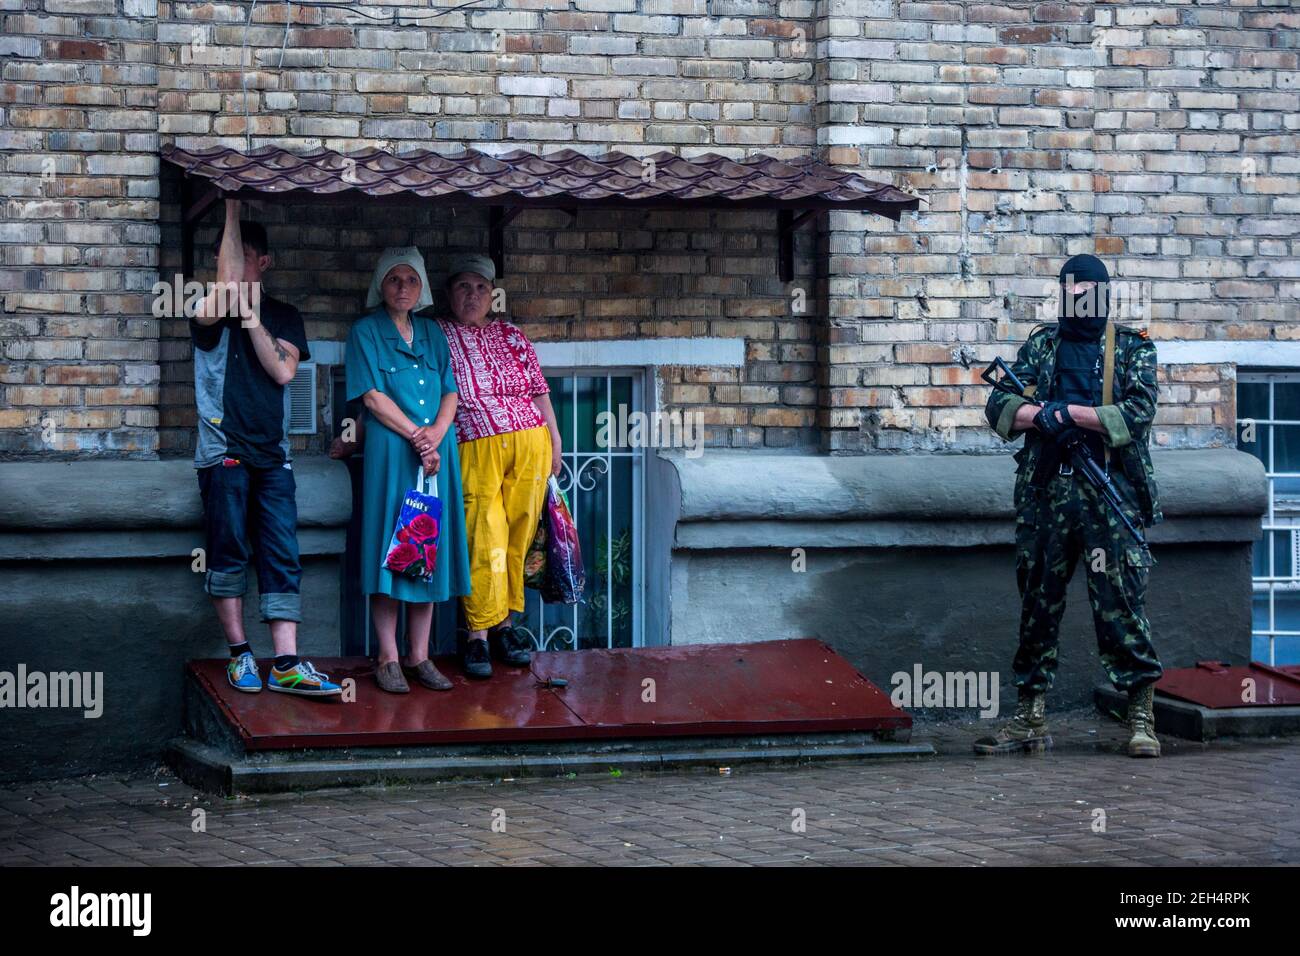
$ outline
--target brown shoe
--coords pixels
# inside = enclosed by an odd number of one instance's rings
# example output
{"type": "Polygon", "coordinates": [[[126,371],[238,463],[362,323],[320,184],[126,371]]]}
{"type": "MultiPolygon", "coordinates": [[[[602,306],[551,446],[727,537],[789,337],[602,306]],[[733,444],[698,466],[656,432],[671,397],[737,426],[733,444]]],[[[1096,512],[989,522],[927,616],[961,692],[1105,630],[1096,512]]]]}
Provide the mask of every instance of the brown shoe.
{"type": "Polygon", "coordinates": [[[381,689],[387,692],[401,694],[409,693],[410,688],[403,676],[401,668],[397,662],[388,662],[377,665],[374,677],[381,689]]]}
{"type": "Polygon", "coordinates": [[[453,682],[445,676],[427,658],[414,666],[403,666],[403,670],[409,675],[415,678],[424,687],[437,691],[447,691],[453,689],[453,682]]]}

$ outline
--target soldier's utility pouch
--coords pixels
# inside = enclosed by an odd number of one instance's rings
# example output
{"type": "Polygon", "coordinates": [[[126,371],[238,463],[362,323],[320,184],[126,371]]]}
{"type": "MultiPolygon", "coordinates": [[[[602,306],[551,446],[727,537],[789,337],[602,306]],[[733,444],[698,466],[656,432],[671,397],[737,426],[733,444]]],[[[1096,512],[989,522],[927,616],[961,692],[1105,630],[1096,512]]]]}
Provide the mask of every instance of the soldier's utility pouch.
{"type": "Polygon", "coordinates": [[[1131,545],[1125,548],[1125,559],[1130,567],[1144,569],[1148,569],[1154,566],[1156,562],[1149,549],[1146,549],[1136,545],[1131,545]]]}
{"type": "Polygon", "coordinates": [[[1045,489],[1052,478],[1057,472],[1062,459],[1057,445],[1052,441],[1040,440],[1038,447],[1038,456],[1030,482],[1031,486],[1037,489],[1045,489]]]}
{"type": "Polygon", "coordinates": [[[1144,598],[1146,586],[1148,582],[1151,569],[1156,563],[1149,550],[1136,545],[1128,545],[1123,552],[1123,577],[1127,588],[1131,589],[1134,597],[1140,600],[1144,598]]]}

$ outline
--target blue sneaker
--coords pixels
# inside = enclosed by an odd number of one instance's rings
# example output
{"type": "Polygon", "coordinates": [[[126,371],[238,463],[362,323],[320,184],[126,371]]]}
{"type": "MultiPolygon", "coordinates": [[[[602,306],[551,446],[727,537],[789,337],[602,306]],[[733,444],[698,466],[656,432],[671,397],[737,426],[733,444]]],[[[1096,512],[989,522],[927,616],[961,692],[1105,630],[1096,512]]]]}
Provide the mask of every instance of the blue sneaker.
{"type": "Polygon", "coordinates": [[[236,690],[248,693],[259,693],[262,687],[255,658],[251,652],[244,652],[236,658],[231,659],[228,663],[226,669],[228,681],[236,690]]]}
{"type": "Polygon", "coordinates": [[[340,685],[329,681],[328,676],[317,671],[309,661],[300,660],[297,664],[286,670],[282,671],[272,666],[266,685],[267,689],[272,691],[317,697],[324,696],[340,696],[342,690],[340,685]]]}

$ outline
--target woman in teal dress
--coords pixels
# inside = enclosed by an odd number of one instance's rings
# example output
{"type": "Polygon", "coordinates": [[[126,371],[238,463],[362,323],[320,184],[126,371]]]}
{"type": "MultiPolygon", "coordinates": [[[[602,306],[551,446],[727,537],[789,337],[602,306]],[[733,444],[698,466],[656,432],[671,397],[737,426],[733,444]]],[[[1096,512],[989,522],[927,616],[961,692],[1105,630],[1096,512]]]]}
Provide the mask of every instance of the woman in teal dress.
{"type": "Polygon", "coordinates": [[[375,678],[382,689],[396,693],[409,692],[403,671],[433,690],[450,690],[453,683],[435,668],[427,655],[434,603],[469,594],[470,577],[456,435],[453,427],[457,396],[446,338],[435,322],[412,313],[432,303],[424,262],[417,248],[385,249],[376,268],[366,303],[372,310],[354,323],[346,347],[346,399],[361,399],[365,407],[361,564],[362,592],[369,596],[371,616],[380,644],[375,678]],[[434,473],[444,513],[432,582],[394,574],[382,567],[405,494],[415,486],[421,465],[427,474],[434,473]],[[395,636],[399,602],[406,602],[408,658],[400,663],[395,636]]]}

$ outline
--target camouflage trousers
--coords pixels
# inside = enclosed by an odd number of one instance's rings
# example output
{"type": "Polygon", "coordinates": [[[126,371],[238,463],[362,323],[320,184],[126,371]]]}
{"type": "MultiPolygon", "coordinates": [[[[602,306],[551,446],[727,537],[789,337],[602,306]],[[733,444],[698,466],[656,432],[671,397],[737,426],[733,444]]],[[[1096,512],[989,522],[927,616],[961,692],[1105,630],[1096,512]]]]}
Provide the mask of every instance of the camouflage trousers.
{"type": "MultiPolygon", "coordinates": [[[[1112,685],[1124,692],[1159,680],[1163,670],[1152,643],[1150,626],[1145,614],[1145,597],[1152,556],[1140,547],[1096,491],[1079,475],[1055,475],[1038,494],[1028,485],[1028,474],[1017,479],[1016,568],[1022,603],[1018,649],[1013,662],[1014,684],[1032,691],[1050,690],[1058,663],[1059,628],[1066,604],[1067,586],[1080,559],[1084,562],[1100,658],[1112,685]]],[[[1127,502],[1134,500],[1132,487],[1122,473],[1112,469],[1111,479],[1127,502]]],[[[1124,512],[1140,527],[1136,511],[1126,503],[1124,512]]]]}

